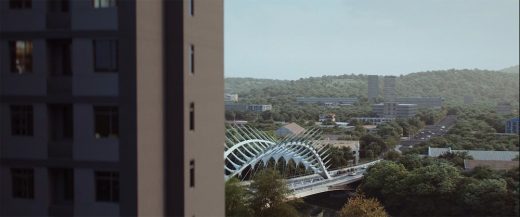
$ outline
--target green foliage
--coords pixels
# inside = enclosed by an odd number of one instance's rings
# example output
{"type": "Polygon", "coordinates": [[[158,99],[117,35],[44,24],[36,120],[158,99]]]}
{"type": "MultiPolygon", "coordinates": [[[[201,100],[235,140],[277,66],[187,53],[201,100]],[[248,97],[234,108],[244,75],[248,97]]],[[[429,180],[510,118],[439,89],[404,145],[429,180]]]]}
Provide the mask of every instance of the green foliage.
{"type": "Polygon", "coordinates": [[[398,162],[384,161],[371,167],[359,188],[361,192],[370,197],[374,197],[380,200],[384,205],[389,214],[397,216],[511,216],[518,215],[518,173],[518,168],[507,172],[499,172],[490,170],[486,168],[477,168],[474,172],[465,173],[444,159],[420,158],[416,155],[404,155],[398,162]],[[403,164],[407,164],[406,168],[403,164]]]}
{"type": "Polygon", "coordinates": [[[251,216],[252,210],[249,208],[248,193],[245,187],[240,185],[239,186],[240,182],[237,178],[233,177],[226,182],[225,187],[225,198],[226,216],[231,217],[236,217],[251,216]]]}
{"type": "Polygon", "coordinates": [[[362,136],[360,139],[360,156],[363,157],[371,159],[375,159],[389,149],[389,147],[379,136],[370,134],[369,134],[362,136]]]}
{"type": "Polygon", "coordinates": [[[440,159],[444,159],[452,163],[460,168],[464,168],[464,160],[471,160],[474,158],[471,156],[466,152],[447,152],[439,156],[440,159]]]}
{"type": "Polygon", "coordinates": [[[339,217],[387,217],[388,215],[384,209],[384,208],[377,199],[371,198],[367,198],[361,195],[360,197],[359,195],[352,198],[350,198],[343,208],[339,211],[339,217]]]}
{"type": "Polygon", "coordinates": [[[401,158],[401,154],[398,152],[394,150],[389,150],[391,151],[386,152],[383,157],[383,159],[393,161],[397,161],[401,158]]]}
{"type": "Polygon", "coordinates": [[[329,170],[333,170],[333,169],[345,167],[349,165],[348,162],[355,159],[355,157],[352,152],[352,149],[349,147],[343,147],[339,148],[339,147],[330,146],[329,148],[330,158],[331,159],[330,166],[329,170]]]}
{"type": "Polygon", "coordinates": [[[519,151],[519,138],[517,135],[509,136],[499,136],[494,133],[504,133],[504,122],[513,116],[504,116],[498,115],[491,109],[468,107],[453,107],[448,109],[448,113],[451,110],[457,114],[457,123],[449,130],[447,134],[442,137],[437,137],[415,146],[413,151],[417,153],[424,153],[428,146],[435,147],[450,147],[457,150],[494,150],[503,151],[508,150],[515,151],[519,151]]]}
{"type": "MultiPolygon", "coordinates": [[[[494,105],[499,102],[513,100],[513,104],[518,106],[519,92],[519,72],[503,72],[474,69],[455,70],[450,70],[421,72],[400,76],[397,81],[397,91],[399,96],[441,96],[445,98],[445,102],[452,105],[462,105],[464,96],[472,96],[477,104],[494,105]]],[[[368,75],[351,75],[311,77],[292,81],[264,79],[242,78],[225,78],[226,91],[239,94],[241,102],[272,103],[276,106],[287,104],[294,104],[296,97],[303,96],[330,97],[360,97],[362,102],[366,101],[368,75]]]]}
{"type": "Polygon", "coordinates": [[[286,184],[279,173],[275,170],[271,169],[264,169],[255,176],[250,186],[251,194],[250,206],[255,216],[261,217],[266,216],[266,217],[277,216],[297,216],[297,212],[294,207],[287,203],[285,201],[289,193],[286,184]]]}

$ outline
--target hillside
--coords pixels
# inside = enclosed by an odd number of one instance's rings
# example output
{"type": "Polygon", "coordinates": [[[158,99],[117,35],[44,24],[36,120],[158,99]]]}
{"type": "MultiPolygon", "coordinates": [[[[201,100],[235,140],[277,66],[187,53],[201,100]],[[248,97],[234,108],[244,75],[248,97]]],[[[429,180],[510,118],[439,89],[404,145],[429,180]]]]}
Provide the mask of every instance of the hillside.
{"type": "Polygon", "coordinates": [[[520,69],[520,66],[518,65],[514,66],[513,66],[500,70],[501,72],[514,73],[519,73],[520,69]]]}
{"type": "MultiPolygon", "coordinates": [[[[492,105],[500,101],[509,101],[518,106],[519,90],[519,72],[515,73],[496,71],[463,69],[465,70],[453,70],[433,71],[413,73],[398,77],[397,82],[397,91],[400,96],[443,96],[448,104],[462,104],[464,95],[473,97],[476,103],[492,105]]],[[[226,91],[238,93],[242,100],[261,103],[268,102],[275,104],[279,101],[285,103],[293,101],[296,96],[366,97],[367,91],[367,75],[349,75],[313,77],[290,81],[282,80],[243,78],[226,78],[226,91]]]]}

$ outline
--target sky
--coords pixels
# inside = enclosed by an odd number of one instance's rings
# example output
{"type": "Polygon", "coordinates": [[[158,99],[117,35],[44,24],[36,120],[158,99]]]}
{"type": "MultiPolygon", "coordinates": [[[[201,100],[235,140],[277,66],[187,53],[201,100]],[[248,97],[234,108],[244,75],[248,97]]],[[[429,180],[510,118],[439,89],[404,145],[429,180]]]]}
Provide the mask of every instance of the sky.
{"type": "Polygon", "coordinates": [[[225,77],[244,77],[282,79],[295,79],[325,75],[358,74],[397,75],[415,72],[434,70],[474,68],[496,70],[519,64],[519,0],[327,0],[226,0],[224,13],[225,77]]]}

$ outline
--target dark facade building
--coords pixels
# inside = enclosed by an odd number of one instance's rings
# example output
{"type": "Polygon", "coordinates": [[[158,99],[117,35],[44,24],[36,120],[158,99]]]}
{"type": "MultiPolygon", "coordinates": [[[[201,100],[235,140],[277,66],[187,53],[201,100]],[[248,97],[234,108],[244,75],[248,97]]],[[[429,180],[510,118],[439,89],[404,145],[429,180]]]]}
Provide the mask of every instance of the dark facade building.
{"type": "Polygon", "coordinates": [[[223,146],[224,142],[223,63],[223,0],[200,1],[194,0],[3,0],[0,4],[0,216],[97,216],[101,215],[110,216],[224,216],[223,146]]]}
{"type": "Polygon", "coordinates": [[[375,102],[375,101],[379,96],[379,91],[380,93],[379,86],[379,76],[375,75],[369,75],[368,78],[368,98],[369,102],[375,102]]]}
{"type": "Polygon", "coordinates": [[[396,76],[385,76],[383,86],[384,84],[383,93],[383,94],[385,102],[392,102],[397,98],[396,87],[396,76]]]}

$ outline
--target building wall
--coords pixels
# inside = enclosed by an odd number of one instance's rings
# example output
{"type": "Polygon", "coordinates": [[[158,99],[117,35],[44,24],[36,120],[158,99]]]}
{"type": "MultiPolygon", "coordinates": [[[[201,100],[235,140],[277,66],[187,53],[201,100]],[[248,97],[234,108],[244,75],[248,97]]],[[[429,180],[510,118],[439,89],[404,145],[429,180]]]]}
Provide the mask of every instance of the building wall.
{"type": "Polygon", "coordinates": [[[74,202],[74,216],[96,216],[100,215],[111,216],[119,216],[119,204],[111,202],[100,202],[96,201],[95,196],[96,189],[94,180],[95,180],[94,174],[95,170],[90,168],[78,168],[74,170],[74,195],[75,193],[74,202]]]}
{"type": "Polygon", "coordinates": [[[188,57],[191,43],[195,48],[195,73],[189,74],[189,58],[185,58],[184,67],[185,76],[184,101],[185,109],[184,113],[185,133],[185,156],[184,160],[185,166],[184,180],[185,194],[185,216],[224,216],[224,178],[223,174],[224,168],[222,154],[224,150],[224,104],[222,98],[224,93],[223,54],[223,0],[204,1],[203,5],[195,0],[194,9],[194,15],[190,16],[190,7],[189,0],[184,0],[184,38],[185,56],[188,57]],[[191,102],[195,103],[195,127],[194,131],[189,131],[189,106],[191,102]],[[190,188],[190,170],[189,166],[192,159],[195,164],[194,172],[195,186],[190,188]]]}
{"type": "MultiPolygon", "coordinates": [[[[94,68],[93,39],[89,38],[75,38],[72,43],[72,64],[73,74],[72,79],[73,95],[78,96],[118,96],[119,83],[118,80],[119,74],[125,72],[95,72],[94,68]]],[[[120,65],[125,63],[119,63],[120,65]]]]}
{"type": "Polygon", "coordinates": [[[385,76],[384,79],[384,90],[383,88],[384,100],[387,102],[393,101],[395,100],[397,96],[396,89],[396,79],[398,79],[394,76],[385,76]]]}
{"type": "Polygon", "coordinates": [[[376,75],[369,75],[368,78],[368,100],[372,102],[378,97],[379,97],[379,77],[376,75]]]}

